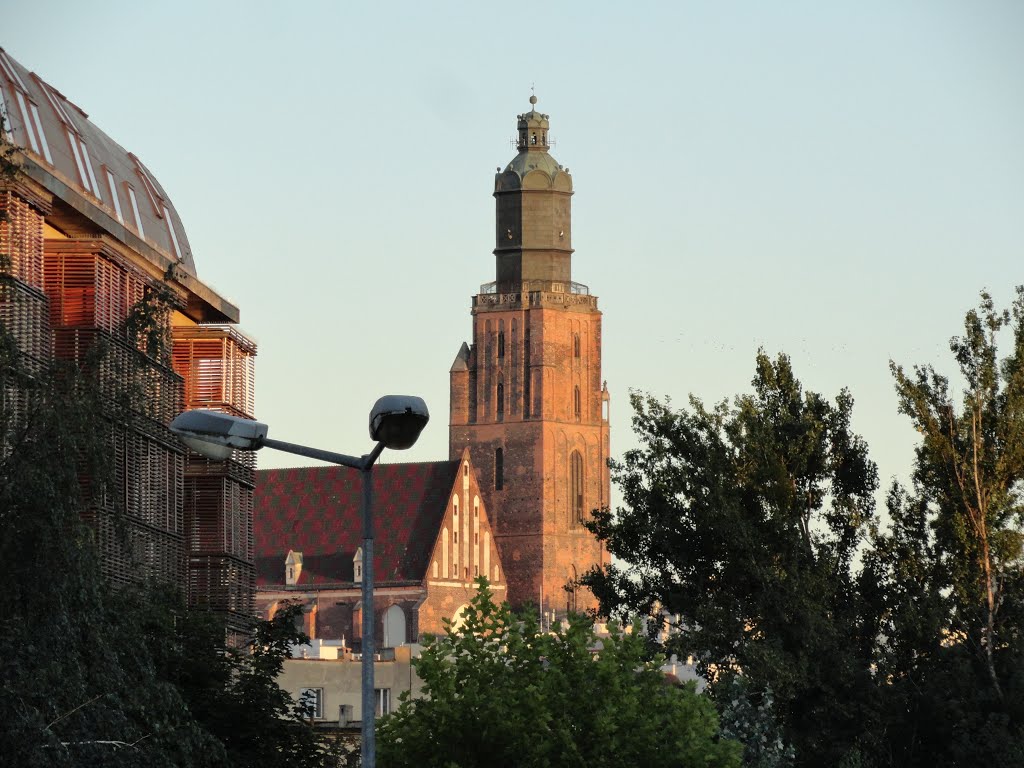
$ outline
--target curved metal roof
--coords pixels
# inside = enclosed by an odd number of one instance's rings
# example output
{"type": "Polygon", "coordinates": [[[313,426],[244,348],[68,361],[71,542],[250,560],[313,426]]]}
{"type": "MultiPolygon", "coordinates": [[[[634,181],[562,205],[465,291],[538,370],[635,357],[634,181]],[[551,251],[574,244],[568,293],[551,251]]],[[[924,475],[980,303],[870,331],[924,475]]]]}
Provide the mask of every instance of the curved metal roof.
{"type": "Polygon", "coordinates": [[[58,196],[64,187],[69,187],[95,209],[91,218],[106,222],[105,228],[124,242],[126,233],[136,235],[148,245],[161,251],[188,273],[195,276],[195,266],[184,227],[170,198],[152,172],[133,154],[122,147],[92,123],[85,112],[36,74],[27,70],[0,48],[0,108],[6,116],[5,131],[7,138],[60,184],[48,185],[58,196]]]}

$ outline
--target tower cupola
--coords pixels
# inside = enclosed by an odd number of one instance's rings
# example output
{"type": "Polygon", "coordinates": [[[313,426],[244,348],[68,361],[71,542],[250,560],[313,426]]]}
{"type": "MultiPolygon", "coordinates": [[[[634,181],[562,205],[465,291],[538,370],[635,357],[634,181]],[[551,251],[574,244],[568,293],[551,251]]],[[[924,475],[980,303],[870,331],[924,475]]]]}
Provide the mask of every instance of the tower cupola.
{"type": "Polygon", "coordinates": [[[547,152],[548,146],[549,116],[536,111],[535,106],[538,98],[534,95],[530,95],[531,111],[518,115],[518,134],[517,149],[521,151],[542,151],[547,152]]]}
{"type": "Polygon", "coordinates": [[[517,154],[505,168],[496,174],[494,195],[496,202],[495,283],[503,290],[566,290],[571,278],[571,211],[572,179],[568,172],[550,155],[549,116],[536,111],[537,96],[530,95],[531,110],[517,116],[517,154]],[[559,288],[544,287],[559,283],[559,288]]]}

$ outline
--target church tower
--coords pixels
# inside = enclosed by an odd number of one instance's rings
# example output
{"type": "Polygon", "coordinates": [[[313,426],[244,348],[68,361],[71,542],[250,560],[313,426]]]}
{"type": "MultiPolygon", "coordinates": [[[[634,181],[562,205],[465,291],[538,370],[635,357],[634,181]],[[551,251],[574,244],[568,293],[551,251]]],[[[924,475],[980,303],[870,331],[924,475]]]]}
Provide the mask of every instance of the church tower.
{"type": "Polygon", "coordinates": [[[536,96],[530,96],[531,110],[518,116],[517,156],[495,176],[496,223],[495,278],[472,299],[473,345],[463,344],[451,369],[450,457],[456,460],[467,446],[480,473],[480,489],[490,516],[508,587],[508,598],[515,607],[532,602],[557,615],[596,606],[592,594],[582,589],[567,591],[566,584],[594,566],[608,563],[608,552],[582,525],[594,509],[609,505],[609,448],[608,393],[601,379],[601,314],[587,286],[572,281],[571,210],[572,178],[550,154],[549,116],[535,111],[536,96]]]}

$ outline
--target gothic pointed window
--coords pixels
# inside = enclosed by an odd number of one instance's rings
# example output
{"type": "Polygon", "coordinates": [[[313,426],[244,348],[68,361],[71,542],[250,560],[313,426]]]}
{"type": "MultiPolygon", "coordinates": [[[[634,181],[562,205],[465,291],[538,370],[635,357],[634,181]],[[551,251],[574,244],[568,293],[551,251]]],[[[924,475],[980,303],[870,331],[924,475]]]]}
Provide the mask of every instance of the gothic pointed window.
{"type": "Polygon", "coordinates": [[[576,360],[580,358],[580,337],[578,333],[574,334],[573,341],[573,356],[576,360]]]}
{"type": "Polygon", "coordinates": [[[501,361],[505,355],[505,343],[504,322],[499,320],[499,328],[497,338],[497,358],[501,361]]]}
{"type": "Polygon", "coordinates": [[[523,332],[524,346],[524,370],[522,390],[523,396],[523,418],[529,418],[532,410],[531,401],[532,396],[531,381],[530,352],[530,331],[527,327],[523,332]]]}
{"type": "Polygon", "coordinates": [[[496,390],[496,417],[497,421],[503,421],[504,415],[504,386],[502,382],[498,382],[496,390]]]}
{"type": "Polygon", "coordinates": [[[581,395],[579,386],[575,386],[573,394],[573,412],[575,420],[580,420],[581,416],[581,395]]]}
{"type": "Polygon", "coordinates": [[[571,524],[577,526],[582,523],[584,516],[584,480],[583,459],[580,451],[574,450],[570,457],[570,490],[571,524]]]}

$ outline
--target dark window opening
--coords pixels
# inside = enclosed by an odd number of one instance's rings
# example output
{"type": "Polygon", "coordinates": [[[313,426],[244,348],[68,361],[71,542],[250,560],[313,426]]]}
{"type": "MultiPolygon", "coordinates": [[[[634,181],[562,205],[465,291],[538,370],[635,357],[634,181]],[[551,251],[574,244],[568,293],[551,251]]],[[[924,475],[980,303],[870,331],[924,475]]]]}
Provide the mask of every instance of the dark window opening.
{"type": "Polygon", "coordinates": [[[503,383],[498,383],[496,391],[496,417],[498,421],[502,421],[504,416],[504,387],[503,383]]]}
{"type": "Polygon", "coordinates": [[[530,329],[526,328],[523,333],[524,341],[524,367],[523,390],[523,418],[529,418],[531,413],[531,383],[530,352],[531,336],[530,329]]]}
{"type": "Polygon", "coordinates": [[[574,334],[573,341],[573,358],[580,358],[580,338],[579,334],[574,334]]]}
{"type": "Polygon", "coordinates": [[[496,448],[495,453],[494,480],[495,490],[503,490],[504,461],[503,452],[503,448],[496,448]]]}
{"type": "Polygon", "coordinates": [[[498,359],[503,359],[505,355],[505,336],[503,331],[499,331],[497,338],[497,355],[498,359]]]}
{"type": "Polygon", "coordinates": [[[577,385],[574,389],[573,398],[573,411],[575,419],[579,420],[581,417],[581,396],[580,389],[577,385]]]}
{"type": "Polygon", "coordinates": [[[584,517],[584,488],[583,459],[580,451],[573,451],[570,458],[570,491],[572,510],[571,522],[575,525],[582,524],[584,517]]]}

